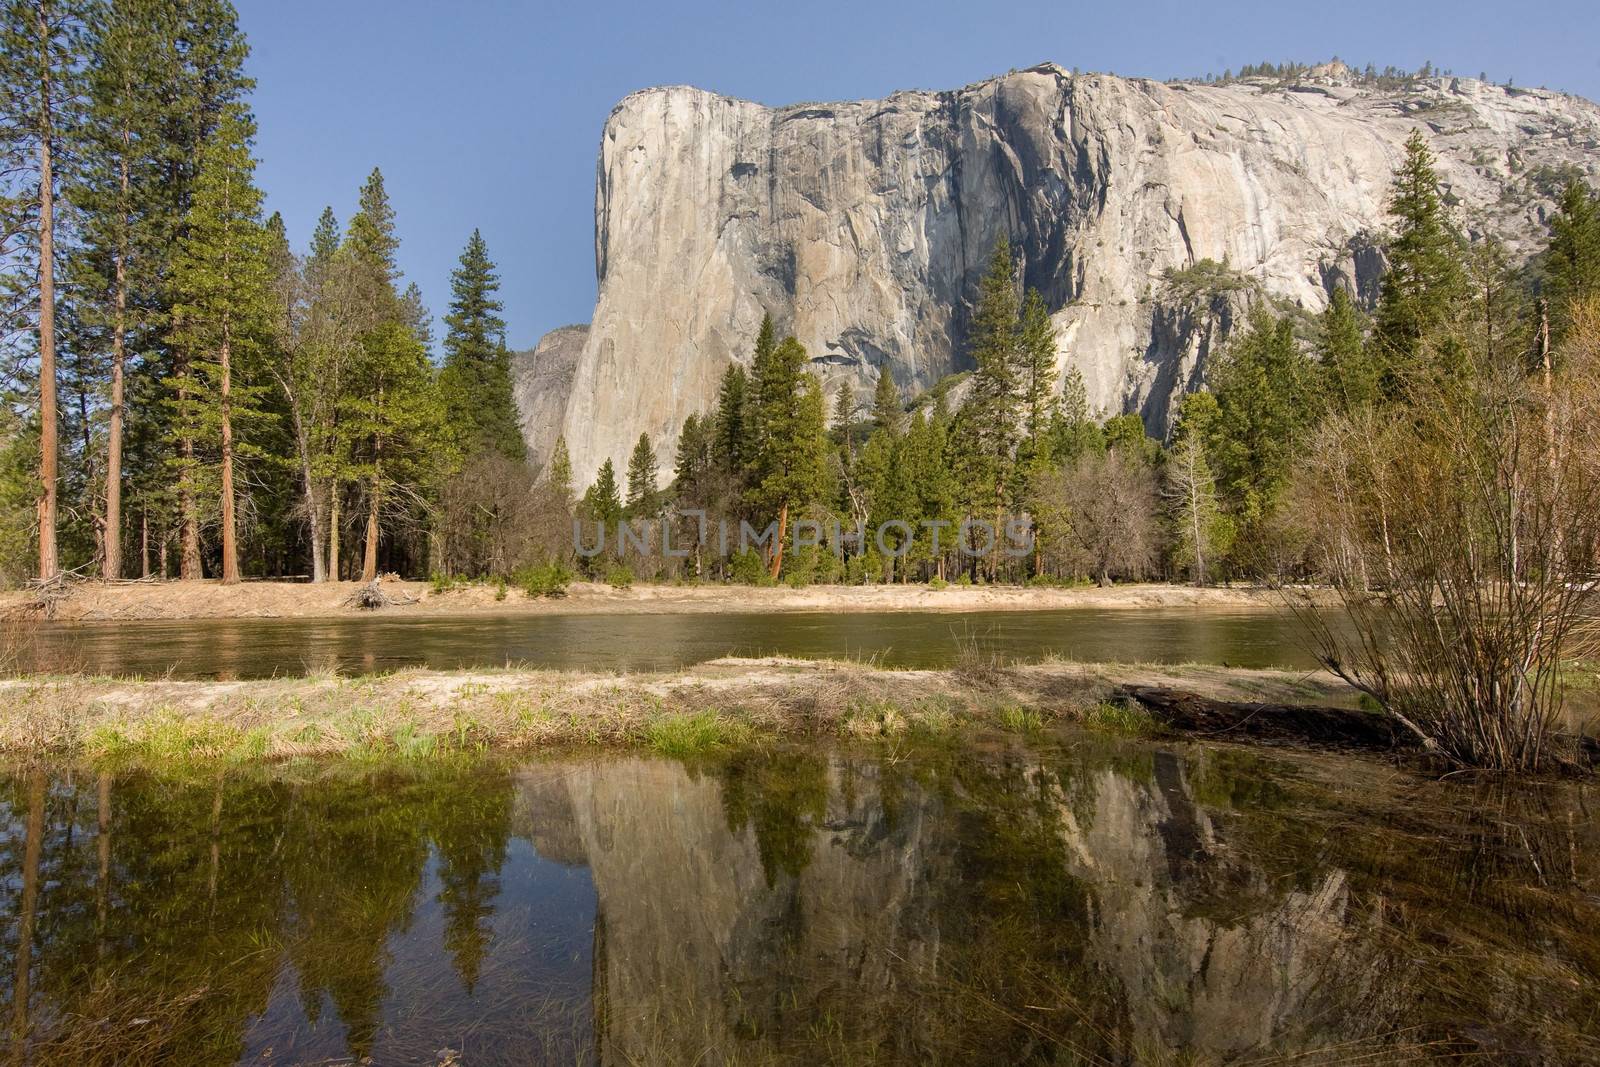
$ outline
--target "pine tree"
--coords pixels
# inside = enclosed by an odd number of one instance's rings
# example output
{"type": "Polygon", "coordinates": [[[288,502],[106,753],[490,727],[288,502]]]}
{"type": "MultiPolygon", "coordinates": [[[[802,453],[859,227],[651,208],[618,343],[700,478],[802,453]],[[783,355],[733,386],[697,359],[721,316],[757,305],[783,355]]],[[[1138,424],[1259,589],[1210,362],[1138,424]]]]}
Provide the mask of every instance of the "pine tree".
{"type": "Polygon", "coordinates": [[[439,433],[442,417],[428,352],[419,334],[417,316],[395,292],[399,277],[394,213],[380,171],[374,169],[363,187],[340,254],[350,272],[350,316],[360,329],[339,419],[342,437],[351,448],[345,470],[365,491],[367,510],[361,581],[376,580],[383,508],[390,490],[401,485],[416,491],[432,472],[453,467],[453,459],[439,433]]]}
{"type": "Polygon", "coordinates": [[[559,501],[565,506],[570,505],[573,493],[572,478],[572,469],[569,452],[564,436],[558,436],[545,472],[544,481],[551,489],[559,501]]]}
{"type": "Polygon", "coordinates": [[[1555,213],[1550,220],[1550,237],[1545,266],[1553,333],[1558,340],[1566,333],[1572,305],[1600,292],[1600,200],[1583,182],[1571,181],[1564,189],[1555,213]]]}
{"type": "MultiPolygon", "coordinates": [[[[1017,434],[1017,396],[1018,304],[1014,264],[1008,239],[1003,234],[995,245],[988,269],[980,283],[978,302],[972,323],[969,347],[975,365],[968,397],[957,418],[962,489],[968,507],[974,511],[991,511],[994,529],[1001,526],[1007,488],[1011,482],[1017,434]]],[[[988,566],[991,579],[998,571],[998,537],[988,566]]]]}
{"type": "Polygon", "coordinates": [[[74,323],[80,361],[91,353],[109,352],[109,363],[101,369],[107,377],[104,492],[98,540],[102,576],[113,579],[122,576],[124,455],[129,365],[153,343],[160,265],[168,254],[159,245],[167,107],[161,88],[168,26],[157,6],[138,0],[112,0],[90,22],[87,114],[73,134],[78,165],[64,194],[74,206],[79,244],[70,257],[68,271],[73,299],[67,313],[74,323]]]}
{"type": "Polygon", "coordinates": [[[894,382],[890,367],[886,363],[880,370],[874,394],[873,405],[873,416],[874,426],[892,436],[899,436],[904,426],[904,414],[899,395],[894,382]]]}
{"type": "Polygon", "coordinates": [[[1405,146],[1406,157],[1395,175],[1388,209],[1397,221],[1397,233],[1388,248],[1388,272],[1384,275],[1376,323],[1375,340],[1379,347],[1385,393],[1393,397],[1402,379],[1418,367],[1423,336],[1447,318],[1455,300],[1461,295],[1464,283],[1459,244],[1448,223],[1432,155],[1420,131],[1413,131],[1405,146]]]}
{"type": "Polygon", "coordinates": [[[647,433],[642,432],[630,456],[627,474],[627,490],[626,505],[627,513],[633,517],[646,516],[655,508],[658,494],[658,459],[647,433]]]}
{"type": "Polygon", "coordinates": [[[731,478],[740,479],[747,463],[748,452],[746,416],[748,375],[743,365],[735,363],[729,366],[721,379],[713,430],[715,455],[718,463],[731,478]]]}
{"type": "Polygon", "coordinates": [[[1299,346],[1289,318],[1275,319],[1270,312],[1257,307],[1246,330],[1231,340],[1214,370],[1212,384],[1218,409],[1209,456],[1224,500],[1242,528],[1261,521],[1273,512],[1288,482],[1297,450],[1318,415],[1313,382],[1314,369],[1299,346]]]}
{"type": "Polygon", "coordinates": [[[1084,455],[1095,452],[1103,452],[1105,448],[1104,434],[1092,415],[1088,403],[1086,386],[1079,368],[1071,367],[1067,373],[1060,401],[1050,419],[1049,430],[1050,455],[1054,463],[1071,465],[1084,455]]]}
{"type": "Polygon", "coordinates": [[[439,382],[449,428],[457,437],[459,449],[467,455],[490,450],[514,459],[523,459],[525,449],[513,397],[509,353],[505,343],[505,321],[499,316],[504,305],[494,296],[500,285],[480,232],[474,229],[452,277],[451,312],[446,316],[445,359],[439,382]]]}
{"type": "Polygon", "coordinates": [[[616,479],[615,468],[608,457],[599,469],[595,483],[585,492],[582,502],[583,511],[596,523],[605,528],[613,528],[623,515],[623,506],[616,479]]]}
{"type": "Polygon", "coordinates": [[[820,383],[803,370],[808,358],[804,347],[792,337],[772,345],[770,320],[765,322],[757,346],[748,411],[751,423],[750,494],[753,505],[763,514],[775,517],[777,534],[769,563],[771,576],[776,578],[780,573],[791,511],[820,498],[825,490],[826,460],[826,421],[820,383]]]}
{"type": "MultiPolygon", "coordinates": [[[[228,105],[202,152],[191,208],[185,217],[184,236],[174,260],[173,344],[188,354],[184,374],[174,380],[174,409],[183,440],[215,440],[218,451],[222,571],[224,584],[240,581],[235,460],[251,451],[248,443],[241,446],[237,432],[259,413],[261,388],[252,382],[250,359],[259,357],[270,319],[270,281],[265,235],[259,217],[261,195],[253,183],[255,162],[249,148],[255,125],[241,104],[228,105]]],[[[201,484],[200,459],[191,448],[179,464],[178,479],[193,495],[201,484]]]]}
{"type": "Polygon", "coordinates": [[[26,262],[7,288],[23,288],[22,279],[37,277],[34,324],[38,343],[38,418],[40,449],[38,473],[38,576],[51,581],[61,572],[58,549],[59,439],[56,343],[56,200],[59,166],[67,132],[81,122],[83,69],[87,56],[84,27],[90,6],[80,0],[10,0],[0,7],[0,168],[24,190],[18,198],[5,203],[4,235],[27,231],[26,262]]]}
{"type": "Polygon", "coordinates": [[[1342,413],[1349,413],[1377,404],[1381,395],[1380,369],[1372,347],[1364,342],[1361,316],[1344,287],[1340,286],[1334,289],[1327,307],[1320,318],[1317,354],[1326,385],[1325,391],[1330,409],[1342,413]]]}
{"type": "Polygon", "coordinates": [[[1046,439],[1051,415],[1057,352],[1055,333],[1045,302],[1037,290],[1029,289],[1023,303],[1017,347],[1017,381],[1022,413],[1022,458],[1024,466],[1035,466],[1047,458],[1049,449],[1046,439]]]}

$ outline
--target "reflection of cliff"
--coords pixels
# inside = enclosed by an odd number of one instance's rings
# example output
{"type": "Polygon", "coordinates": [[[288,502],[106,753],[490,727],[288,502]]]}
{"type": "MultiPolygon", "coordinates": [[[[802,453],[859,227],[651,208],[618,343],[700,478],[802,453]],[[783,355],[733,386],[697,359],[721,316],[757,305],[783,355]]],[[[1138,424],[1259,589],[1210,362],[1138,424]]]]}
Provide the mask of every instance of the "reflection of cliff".
{"type": "MultiPolygon", "coordinates": [[[[1354,918],[1345,874],[1316,864],[1301,878],[1256,867],[1195,800],[1185,765],[1164,752],[1134,768],[1103,767],[1066,780],[1030,762],[962,766],[947,778],[904,781],[877,764],[782,756],[700,775],[663,761],[605,762],[566,777],[573,819],[597,889],[604,946],[596,951],[596,1013],[606,1062],[795,1057],[823,1046],[904,1061],[1028,1047],[1094,1048],[1119,1057],[1191,1051],[1204,1058],[1323,1045],[1350,1029],[1382,1028],[1374,984],[1384,973],[1378,946],[1354,918]]],[[[1391,1014],[1405,1001],[1386,994],[1391,1014]]]]}
{"type": "Polygon", "coordinates": [[[871,782],[842,782],[843,766],[823,761],[809,768],[779,767],[778,775],[815,774],[818,782],[746,782],[748,796],[769,788],[810,790],[819,784],[826,803],[806,815],[801,826],[763,828],[725,809],[723,782],[659,760],[598,764],[568,778],[576,824],[586,846],[603,922],[605,953],[596,963],[605,1059],[617,1062],[695,1061],[710,1048],[718,1061],[749,1042],[772,1051],[814,1043],[820,1019],[856,1031],[881,1025],[905,1006],[898,979],[925,969],[936,955],[931,930],[926,812],[913,810],[899,825],[888,826],[871,782]],[[762,856],[788,856],[791,870],[775,869],[770,885],[762,856]]]}
{"type": "Polygon", "coordinates": [[[1064,810],[1062,827],[1073,873],[1093,886],[1092,938],[1097,959],[1117,977],[1134,1033],[1135,1048],[1191,1051],[1206,1059],[1254,1050],[1283,1051],[1323,1045],[1353,1023],[1379,1029],[1379,1003],[1360,1004],[1384,966],[1373,943],[1350,929],[1352,902],[1346,873],[1334,867],[1315,869],[1297,887],[1252,865],[1192,797],[1184,765],[1171,753],[1156,753],[1149,782],[1104,769],[1092,775],[1092,803],[1081,813],[1064,810]]]}

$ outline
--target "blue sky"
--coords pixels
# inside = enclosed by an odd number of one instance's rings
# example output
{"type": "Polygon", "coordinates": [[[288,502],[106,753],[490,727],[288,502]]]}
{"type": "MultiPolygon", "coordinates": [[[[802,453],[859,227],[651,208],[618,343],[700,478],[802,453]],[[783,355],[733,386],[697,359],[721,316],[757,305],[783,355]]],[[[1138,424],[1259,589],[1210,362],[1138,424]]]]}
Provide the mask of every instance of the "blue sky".
{"type": "Polygon", "coordinates": [[[436,317],[446,310],[449,274],[472,228],[480,228],[501,270],[511,345],[529,347],[547,328],[588,319],[594,298],[593,195],[595,160],[602,125],[616,101],[633,90],[659,84],[689,84],[770,104],[877,97],[902,88],[947,89],[1047,60],[1082,69],[1161,78],[1200,75],[1267,59],[1314,61],[1337,55],[1349,62],[1417,68],[1426,60],[1460,74],[1552,87],[1600,100],[1600,5],[1595,0],[1299,3],[1293,2],[1083,3],[1078,0],[891,4],[813,0],[785,3],[530,3],[507,0],[236,0],[253,49],[261,185],[302,247],[325,203],[347,221],[361,182],[373,166],[381,166],[398,213],[403,271],[419,284],[436,317]]]}

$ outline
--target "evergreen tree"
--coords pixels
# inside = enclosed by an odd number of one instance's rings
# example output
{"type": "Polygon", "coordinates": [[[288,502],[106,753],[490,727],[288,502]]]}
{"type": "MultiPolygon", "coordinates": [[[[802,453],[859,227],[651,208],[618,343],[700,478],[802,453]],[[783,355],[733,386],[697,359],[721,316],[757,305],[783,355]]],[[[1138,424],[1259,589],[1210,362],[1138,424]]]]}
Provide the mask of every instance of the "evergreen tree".
{"type": "Polygon", "coordinates": [[[505,343],[505,322],[500,316],[503,306],[495,297],[500,285],[480,232],[474,229],[452,278],[451,312],[446,316],[445,359],[439,383],[448,425],[458,439],[458,446],[463,453],[494,451],[513,459],[523,459],[525,449],[512,393],[510,354],[505,343]]]}
{"type": "Polygon", "coordinates": [[[563,506],[569,505],[573,496],[572,469],[569,452],[564,436],[559,436],[552,450],[551,457],[546,466],[544,481],[552,490],[563,506]]]}
{"type": "Polygon", "coordinates": [[[1256,308],[1246,329],[1229,343],[1212,376],[1217,411],[1208,458],[1216,474],[1223,499],[1243,529],[1261,522],[1273,512],[1289,479],[1297,449],[1317,417],[1312,366],[1295,339],[1289,318],[1276,319],[1264,308],[1256,308]]]}
{"type": "Polygon", "coordinates": [[[1555,214],[1550,219],[1550,237],[1545,266],[1553,332],[1558,339],[1565,334],[1572,305],[1600,292],[1600,200],[1583,182],[1571,181],[1564,188],[1555,214]]]}
{"type": "Polygon", "coordinates": [[[5,283],[10,291],[26,290],[36,278],[31,318],[37,340],[39,460],[37,482],[38,577],[53,580],[61,571],[57,540],[59,501],[59,432],[55,273],[56,269],[57,185],[67,133],[81,122],[83,69],[87,56],[84,26],[90,7],[82,0],[9,0],[0,7],[0,170],[21,193],[4,201],[0,230],[9,242],[14,234],[25,233],[23,261],[5,283]]]}
{"type": "Polygon", "coordinates": [[[1023,303],[1017,347],[1017,379],[1022,415],[1022,466],[1040,466],[1048,459],[1049,447],[1047,438],[1052,410],[1053,389],[1057,355],[1055,330],[1042,296],[1035,290],[1029,288],[1023,303]]]}
{"type": "Polygon", "coordinates": [[[741,478],[748,459],[746,412],[748,374],[742,365],[735,363],[726,368],[720,384],[713,429],[714,451],[718,465],[733,479],[741,478]]]}
{"type": "Polygon", "coordinates": [[[752,448],[750,462],[751,501],[760,514],[774,517],[778,532],[769,563],[770,573],[775,579],[781,572],[787,530],[793,510],[820,499],[825,489],[827,444],[826,421],[820,383],[803,370],[808,358],[804,347],[792,337],[772,345],[769,319],[758,342],[752,377],[749,410],[752,448]]]}
{"type": "Polygon", "coordinates": [[[130,364],[148,352],[157,339],[160,272],[168,251],[161,247],[163,183],[170,144],[167,131],[169,108],[161,75],[170,26],[160,6],[140,0],[112,0],[90,21],[87,113],[73,136],[77,164],[64,196],[74,207],[79,244],[70,257],[68,271],[72,300],[66,313],[73,322],[79,362],[99,353],[109,353],[107,364],[93,368],[107,377],[105,402],[105,462],[98,548],[103,577],[118,578],[123,572],[123,533],[124,449],[130,364]]]}
{"type": "Polygon", "coordinates": [[[1149,465],[1153,464],[1159,455],[1159,443],[1148,435],[1142,418],[1137,413],[1127,413],[1107,419],[1102,428],[1104,450],[1117,449],[1127,458],[1149,465]]]}
{"type": "Polygon", "coordinates": [[[1081,372],[1073,366],[1067,372],[1060,401],[1051,415],[1049,426],[1050,456],[1054,463],[1070,465],[1086,454],[1105,451],[1104,433],[1092,415],[1088,404],[1086,387],[1081,372]]]}
{"type": "Polygon", "coordinates": [[[1448,223],[1432,155],[1420,131],[1413,131],[1405,146],[1406,157],[1395,174],[1388,210],[1397,219],[1397,231],[1388,248],[1388,270],[1383,279],[1375,332],[1386,394],[1393,397],[1403,377],[1418,367],[1423,336],[1444,321],[1463,288],[1459,243],[1448,223]]]}
{"type": "MultiPolygon", "coordinates": [[[[988,268],[981,281],[971,329],[970,350],[975,365],[969,395],[957,418],[962,492],[969,510],[990,516],[996,530],[1001,524],[1008,485],[1011,481],[1017,433],[1017,395],[1018,305],[1014,264],[1007,238],[1003,234],[995,245],[988,268]]],[[[994,554],[988,563],[991,578],[997,573],[998,557],[994,554]]]]}
{"type": "Polygon", "coordinates": [[[340,254],[349,273],[349,315],[360,336],[349,369],[339,419],[342,442],[350,449],[339,468],[363,490],[367,509],[361,580],[368,583],[376,579],[384,504],[396,487],[405,487],[410,497],[423,487],[430,473],[453,468],[455,462],[439,432],[443,420],[428,353],[417,328],[416,318],[396,292],[398,278],[395,218],[380,171],[375,168],[364,185],[340,254]]]}
{"type": "Polygon", "coordinates": [[[658,491],[658,459],[647,433],[642,432],[630,456],[627,474],[627,487],[626,508],[629,515],[635,517],[645,516],[655,508],[658,491]]]}
{"type": "Polygon", "coordinates": [[[1364,343],[1362,317],[1343,286],[1334,289],[1327,307],[1320,318],[1317,354],[1326,385],[1325,390],[1329,407],[1341,413],[1349,413],[1376,404],[1381,395],[1380,367],[1372,347],[1364,343]]]}
{"type": "Polygon", "coordinates": [[[623,515],[623,506],[612,462],[608,457],[599,469],[595,483],[585,492],[582,502],[582,509],[592,521],[608,529],[613,529],[623,515]]]}
{"type": "MultiPolygon", "coordinates": [[[[236,458],[253,453],[245,430],[260,411],[260,355],[270,322],[270,280],[265,233],[259,218],[261,195],[253,183],[255,162],[249,149],[255,125],[241,104],[229,104],[202,151],[192,204],[184,220],[184,236],[174,259],[173,345],[188,354],[183,374],[173,379],[175,420],[182,440],[216,442],[220,501],[221,579],[225,584],[239,581],[236,458]]],[[[201,459],[191,447],[178,462],[178,479],[193,496],[202,482],[201,459]]]]}
{"type": "Polygon", "coordinates": [[[873,406],[874,427],[896,437],[902,432],[904,423],[904,413],[889,365],[885,364],[880,370],[874,393],[873,406]]]}

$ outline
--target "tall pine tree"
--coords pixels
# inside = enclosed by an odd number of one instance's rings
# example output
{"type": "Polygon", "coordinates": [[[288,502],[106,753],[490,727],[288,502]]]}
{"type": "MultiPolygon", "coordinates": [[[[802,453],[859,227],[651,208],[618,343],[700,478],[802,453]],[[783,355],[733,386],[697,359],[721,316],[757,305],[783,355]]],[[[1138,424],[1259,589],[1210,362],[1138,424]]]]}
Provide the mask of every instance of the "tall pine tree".
{"type": "Polygon", "coordinates": [[[525,449],[512,393],[510,354],[505,342],[505,321],[499,316],[504,306],[495,296],[500,284],[480,231],[474,230],[452,275],[452,300],[445,321],[447,330],[444,342],[445,360],[438,381],[448,427],[457,437],[459,450],[468,455],[491,451],[515,459],[523,459],[525,449]]]}
{"type": "Polygon", "coordinates": [[[1383,279],[1375,332],[1385,392],[1394,396],[1406,376],[1419,369],[1423,336],[1446,320],[1465,286],[1460,259],[1460,243],[1449,225],[1431,152],[1420,131],[1413,131],[1405,146],[1405,158],[1394,176],[1388,210],[1396,218],[1397,232],[1388,247],[1388,269],[1383,279]]]}

